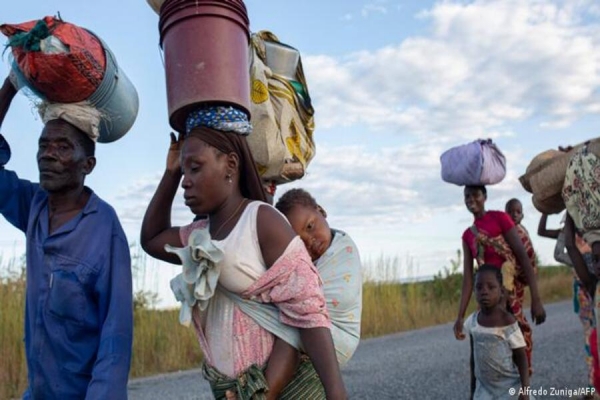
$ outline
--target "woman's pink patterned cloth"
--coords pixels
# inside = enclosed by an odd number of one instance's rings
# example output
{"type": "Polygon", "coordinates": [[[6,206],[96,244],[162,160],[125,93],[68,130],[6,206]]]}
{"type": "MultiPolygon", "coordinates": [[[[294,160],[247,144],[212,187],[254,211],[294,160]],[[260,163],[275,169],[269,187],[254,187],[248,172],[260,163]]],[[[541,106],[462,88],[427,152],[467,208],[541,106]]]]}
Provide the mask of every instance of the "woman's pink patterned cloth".
{"type": "MultiPolygon", "coordinates": [[[[281,310],[281,322],[299,328],[331,327],[331,323],[329,317],[319,275],[300,237],[294,237],[280,258],[252,285],[241,296],[252,297],[261,302],[272,302],[281,310]]],[[[275,336],[260,326],[250,317],[242,312],[232,300],[224,296],[218,300],[230,302],[233,309],[231,319],[224,315],[208,319],[196,306],[192,312],[193,323],[199,342],[207,363],[213,365],[212,359],[220,357],[212,353],[220,350],[216,348],[209,348],[203,329],[208,324],[220,324],[225,332],[231,332],[233,337],[223,338],[224,343],[230,341],[231,350],[234,363],[233,377],[237,376],[254,364],[261,366],[266,364],[273,348],[275,336]]],[[[187,226],[180,228],[180,239],[184,245],[188,243],[189,236],[194,229],[207,227],[207,220],[198,220],[187,226]]],[[[220,371],[228,376],[227,371],[220,371]]]]}
{"type": "Polygon", "coordinates": [[[282,256],[275,262],[273,266],[241,295],[265,303],[275,303],[281,311],[281,321],[285,324],[300,328],[330,327],[331,325],[322,288],[322,283],[316,268],[313,264],[304,244],[298,235],[290,243],[282,256]]]}

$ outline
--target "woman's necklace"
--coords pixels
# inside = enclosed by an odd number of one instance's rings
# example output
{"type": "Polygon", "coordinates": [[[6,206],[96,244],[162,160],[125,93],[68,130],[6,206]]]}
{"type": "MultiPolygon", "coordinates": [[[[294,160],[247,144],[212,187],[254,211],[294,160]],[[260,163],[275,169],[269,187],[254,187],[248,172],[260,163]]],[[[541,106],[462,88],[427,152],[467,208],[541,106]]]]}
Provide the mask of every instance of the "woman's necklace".
{"type": "Polygon", "coordinates": [[[236,209],[229,217],[225,222],[221,224],[219,228],[212,237],[216,238],[223,228],[235,217],[242,206],[246,201],[248,199],[244,198],[243,198],[240,203],[236,209]]]}

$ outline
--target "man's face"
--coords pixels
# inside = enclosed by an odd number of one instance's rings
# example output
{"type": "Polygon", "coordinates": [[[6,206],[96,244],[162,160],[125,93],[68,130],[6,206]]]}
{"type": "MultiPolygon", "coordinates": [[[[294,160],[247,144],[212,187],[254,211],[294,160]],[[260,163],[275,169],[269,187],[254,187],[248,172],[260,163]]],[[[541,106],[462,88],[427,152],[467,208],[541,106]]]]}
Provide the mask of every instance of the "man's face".
{"type": "Polygon", "coordinates": [[[63,193],[82,186],[86,175],[92,171],[94,164],[93,157],[87,157],[78,136],[83,134],[71,125],[63,120],[51,120],[45,126],[39,140],[37,158],[41,187],[50,193],[63,193]]]}

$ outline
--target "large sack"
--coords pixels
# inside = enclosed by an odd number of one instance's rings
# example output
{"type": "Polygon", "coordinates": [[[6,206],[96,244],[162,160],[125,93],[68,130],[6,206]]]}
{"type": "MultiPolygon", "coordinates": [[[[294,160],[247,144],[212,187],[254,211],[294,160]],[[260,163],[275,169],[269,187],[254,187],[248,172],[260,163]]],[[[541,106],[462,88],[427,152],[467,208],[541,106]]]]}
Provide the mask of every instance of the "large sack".
{"type": "Polygon", "coordinates": [[[529,180],[531,187],[532,193],[541,201],[561,193],[569,160],[573,152],[566,152],[555,157],[535,174],[532,174],[529,180]]]}
{"type": "Polygon", "coordinates": [[[486,140],[477,140],[468,144],[454,147],[443,153],[440,158],[442,167],[442,179],[446,182],[458,185],[492,185],[501,182],[504,178],[506,174],[506,161],[504,156],[491,139],[486,140]]]}
{"type": "Polygon", "coordinates": [[[555,158],[564,154],[563,152],[556,150],[550,149],[539,154],[532,160],[526,170],[525,174],[520,177],[519,176],[519,180],[525,190],[532,194],[532,190],[530,180],[532,176],[550,164],[555,158]]]}
{"type": "MultiPolygon", "coordinates": [[[[548,150],[537,155],[531,162],[527,169],[525,174],[519,178],[524,189],[532,193],[536,196],[538,202],[543,202],[547,199],[554,198],[562,192],[568,165],[571,158],[574,154],[584,146],[584,142],[573,147],[568,151],[548,150]]],[[[600,146],[600,139],[593,139],[590,142],[591,149],[595,149],[600,146]]]]}
{"type": "Polygon", "coordinates": [[[300,58],[296,50],[286,45],[281,44],[275,35],[267,31],[262,31],[252,35],[250,49],[251,116],[253,131],[248,137],[248,143],[263,181],[279,184],[303,178],[307,167],[315,154],[315,147],[313,139],[314,123],[314,110],[312,106],[300,58]],[[292,74],[285,74],[278,70],[284,60],[282,57],[293,56],[296,51],[297,65],[294,61],[292,74]],[[282,53],[277,52],[278,46],[282,49],[282,53]]]}
{"type": "Polygon", "coordinates": [[[561,212],[565,209],[565,205],[561,193],[559,193],[550,197],[540,200],[534,194],[532,197],[532,202],[535,208],[540,212],[544,214],[557,214],[561,212]]]}
{"type": "Polygon", "coordinates": [[[10,46],[14,60],[13,69],[24,83],[37,95],[51,102],[69,103],[83,101],[92,95],[101,84],[106,66],[106,59],[102,44],[94,35],[82,28],[54,17],[46,17],[41,20],[35,20],[20,24],[8,24],[0,25],[0,31],[9,38],[8,46],[10,46]]]}

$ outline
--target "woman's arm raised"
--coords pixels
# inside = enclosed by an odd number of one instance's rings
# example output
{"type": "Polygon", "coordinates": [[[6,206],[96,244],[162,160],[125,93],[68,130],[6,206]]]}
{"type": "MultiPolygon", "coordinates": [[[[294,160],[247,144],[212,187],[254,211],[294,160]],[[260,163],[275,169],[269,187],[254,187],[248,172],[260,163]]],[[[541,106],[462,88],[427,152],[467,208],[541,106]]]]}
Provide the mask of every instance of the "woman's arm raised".
{"type": "Polygon", "coordinates": [[[538,226],[538,235],[542,237],[557,239],[560,233],[560,229],[555,229],[551,230],[547,229],[547,219],[548,215],[546,214],[542,214],[538,226]]]}
{"type": "Polygon", "coordinates": [[[171,227],[171,210],[174,198],[182,176],[180,164],[180,152],[183,141],[181,133],[176,140],[174,133],[170,134],[171,139],[167,159],[167,165],[164,173],[153,197],[145,213],[141,230],[141,246],[151,256],[170,263],[177,264],[181,264],[181,261],[177,255],[166,252],[164,248],[166,244],[179,247],[183,245],[179,236],[179,227],[171,227]]]}

